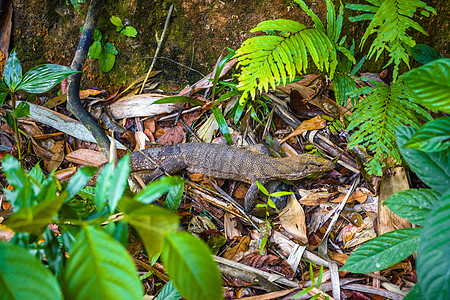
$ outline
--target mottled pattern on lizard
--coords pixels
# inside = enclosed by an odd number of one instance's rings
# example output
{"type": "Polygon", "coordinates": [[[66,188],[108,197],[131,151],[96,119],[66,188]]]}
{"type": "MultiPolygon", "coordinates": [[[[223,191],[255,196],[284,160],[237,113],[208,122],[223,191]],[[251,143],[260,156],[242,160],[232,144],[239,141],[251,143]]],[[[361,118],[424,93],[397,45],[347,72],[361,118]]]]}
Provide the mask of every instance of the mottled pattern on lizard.
{"type": "Polygon", "coordinates": [[[199,173],[218,178],[235,180],[250,183],[250,187],[245,198],[245,211],[250,212],[255,206],[259,191],[255,181],[259,181],[263,185],[272,180],[279,179],[296,180],[327,171],[331,170],[335,167],[332,162],[315,155],[304,154],[283,158],[274,158],[264,154],[254,152],[246,149],[223,145],[204,143],[187,143],[146,149],[141,152],[133,152],[130,156],[131,172],[138,173],[146,184],[164,175],[164,171],[170,174],[174,174],[184,169],[192,173],[199,173]],[[150,169],[155,171],[149,173],[150,169]]]}

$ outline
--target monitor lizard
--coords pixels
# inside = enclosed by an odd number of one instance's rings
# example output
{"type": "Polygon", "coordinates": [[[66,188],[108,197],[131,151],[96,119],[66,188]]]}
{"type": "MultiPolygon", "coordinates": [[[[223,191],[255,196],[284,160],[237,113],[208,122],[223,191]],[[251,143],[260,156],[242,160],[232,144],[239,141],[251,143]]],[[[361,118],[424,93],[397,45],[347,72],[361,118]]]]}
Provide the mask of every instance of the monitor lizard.
{"type": "Polygon", "coordinates": [[[216,178],[231,179],[252,184],[245,197],[244,207],[247,212],[251,211],[255,206],[259,191],[256,181],[263,185],[272,180],[280,179],[295,180],[332,170],[335,166],[331,161],[315,155],[304,154],[283,158],[274,158],[268,155],[241,148],[225,145],[205,143],[187,143],[151,148],[130,154],[130,168],[132,173],[139,175],[144,182],[148,183],[167,173],[174,174],[184,169],[192,173],[199,173],[216,178]],[[150,169],[155,171],[149,173],[150,169]]]}

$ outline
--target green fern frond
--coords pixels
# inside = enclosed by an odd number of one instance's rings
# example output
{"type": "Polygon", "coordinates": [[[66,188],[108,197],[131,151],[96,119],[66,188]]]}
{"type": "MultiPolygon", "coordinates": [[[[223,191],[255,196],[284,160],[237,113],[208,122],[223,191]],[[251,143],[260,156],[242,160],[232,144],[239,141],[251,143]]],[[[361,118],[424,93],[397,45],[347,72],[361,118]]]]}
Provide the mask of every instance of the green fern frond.
{"type": "MultiPolygon", "coordinates": [[[[335,75],[332,81],[333,83],[334,90],[337,103],[344,106],[347,104],[348,94],[357,88],[355,80],[345,73],[338,71],[336,71],[335,75]]],[[[352,103],[354,106],[357,102],[358,97],[354,96],[350,98],[352,103]]]]}
{"type": "Polygon", "coordinates": [[[384,165],[383,160],[389,155],[399,162],[401,161],[401,156],[396,144],[396,139],[394,133],[395,127],[402,125],[412,126],[417,128],[421,126],[420,120],[432,120],[431,116],[422,107],[415,103],[413,98],[404,85],[402,81],[398,81],[390,87],[379,84],[374,87],[364,87],[349,93],[352,96],[368,94],[366,98],[355,106],[355,110],[350,119],[350,123],[346,130],[357,130],[351,135],[349,147],[353,147],[357,145],[363,145],[374,154],[373,158],[368,162],[369,172],[376,175],[381,175],[381,170],[384,165]]]}
{"type": "Polygon", "coordinates": [[[422,13],[436,13],[432,7],[427,6],[425,2],[418,0],[369,0],[372,5],[359,5],[351,4],[346,6],[347,8],[366,12],[368,13],[357,17],[350,18],[351,21],[371,20],[361,41],[362,47],[371,33],[376,33],[377,35],[370,48],[368,56],[370,58],[376,53],[376,60],[385,49],[389,51],[390,59],[386,66],[394,62],[394,72],[393,76],[395,81],[398,76],[399,66],[402,61],[409,67],[409,49],[415,45],[415,41],[406,32],[412,28],[426,35],[428,35],[419,24],[411,19],[419,8],[422,13]]]}
{"type": "Polygon", "coordinates": [[[318,29],[307,28],[303,25],[297,22],[289,20],[279,19],[277,20],[270,20],[259,23],[252,31],[274,31],[283,33],[278,35],[267,35],[255,37],[246,40],[236,52],[238,59],[238,65],[242,66],[242,70],[239,79],[238,89],[243,91],[242,99],[246,98],[249,92],[252,98],[256,96],[256,91],[268,91],[269,84],[273,88],[282,83],[286,84],[287,80],[292,81],[297,72],[304,73],[308,67],[307,52],[319,70],[325,70],[332,77],[334,73],[337,63],[335,46],[325,34],[324,32],[318,29]]]}

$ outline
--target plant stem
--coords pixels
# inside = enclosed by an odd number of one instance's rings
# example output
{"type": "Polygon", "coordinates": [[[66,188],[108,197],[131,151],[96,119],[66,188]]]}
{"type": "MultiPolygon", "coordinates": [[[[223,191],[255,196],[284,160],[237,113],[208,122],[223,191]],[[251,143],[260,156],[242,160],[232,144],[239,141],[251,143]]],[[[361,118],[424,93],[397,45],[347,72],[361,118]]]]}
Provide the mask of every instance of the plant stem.
{"type": "Polygon", "coordinates": [[[15,113],[16,103],[16,97],[15,93],[10,93],[10,95],[12,103],[12,109],[13,125],[15,134],[15,138],[18,150],[18,158],[20,162],[22,160],[20,142],[20,136],[18,128],[18,121],[15,116],[14,111],[15,113]]]}

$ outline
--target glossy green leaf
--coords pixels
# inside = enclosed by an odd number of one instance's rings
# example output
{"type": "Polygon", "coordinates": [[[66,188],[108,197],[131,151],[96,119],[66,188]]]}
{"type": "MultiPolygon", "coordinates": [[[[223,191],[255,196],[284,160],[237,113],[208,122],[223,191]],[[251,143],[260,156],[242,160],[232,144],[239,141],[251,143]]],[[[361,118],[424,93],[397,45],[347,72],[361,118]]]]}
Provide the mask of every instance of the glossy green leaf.
{"type": "Polygon", "coordinates": [[[450,59],[446,58],[435,60],[421,67],[408,72],[405,76],[404,81],[408,88],[414,95],[420,104],[432,110],[436,110],[450,113],[450,59]]]}
{"type": "Polygon", "coordinates": [[[2,106],[8,94],[8,92],[0,92],[0,107],[2,106]]]}
{"type": "Polygon", "coordinates": [[[70,299],[143,299],[143,293],[142,287],[137,275],[137,271],[135,266],[127,251],[121,244],[105,233],[90,226],[88,227],[83,227],[78,234],[70,257],[67,262],[66,271],[64,275],[63,285],[64,299],[70,299]]]}
{"type": "Polygon", "coordinates": [[[437,201],[439,197],[439,193],[433,190],[429,189],[410,189],[408,190],[401,191],[389,197],[382,203],[385,205],[396,214],[403,218],[406,218],[412,223],[423,226],[424,223],[429,212],[430,212],[433,205],[437,201]]]}
{"type": "Polygon", "coordinates": [[[205,105],[205,102],[202,101],[195,98],[182,96],[175,96],[171,97],[167,97],[157,100],[151,104],[158,104],[177,103],[185,103],[190,104],[196,106],[201,106],[205,105]]]}
{"type": "Polygon", "coordinates": [[[112,163],[107,164],[102,170],[97,180],[97,184],[95,188],[95,201],[97,209],[100,213],[103,209],[107,202],[111,213],[114,212],[118,202],[122,196],[127,185],[127,179],[130,172],[129,159],[129,155],[127,155],[118,162],[117,167],[113,167],[112,163]]]}
{"type": "Polygon", "coordinates": [[[41,192],[37,196],[40,202],[29,207],[23,207],[8,218],[6,225],[17,232],[25,232],[33,234],[37,236],[41,235],[53,218],[57,213],[68,196],[66,190],[58,195],[56,193],[56,184],[52,181],[42,188],[41,192]]]}
{"type": "Polygon", "coordinates": [[[13,113],[16,118],[21,118],[30,115],[30,107],[28,103],[24,101],[23,101],[19,103],[14,110],[14,113],[13,113]]]}
{"type": "Polygon", "coordinates": [[[173,186],[170,188],[165,201],[165,206],[169,209],[173,211],[177,210],[181,202],[184,190],[184,180],[180,181],[177,185],[173,186]]]}
{"type": "Polygon", "coordinates": [[[173,281],[170,281],[166,283],[163,288],[158,294],[155,300],[177,300],[181,299],[181,296],[177,289],[175,287],[173,283],[173,281]]]}
{"type": "Polygon", "coordinates": [[[130,26],[126,26],[124,30],[121,31],[121,34],[129,37],[136,37],[137,33],[137,31],[134,27],[130,26]]]}
{"type": "MultiPolygon", "coordinates": [[[[30,177],[36,181],[36,182],[42,186],[47,184],[49,181],[45,175],[44,174],[39,164],[36,164],[28,174],[29,176],[30,177]]],[[[35,190],[38,192],[39,192],[39,190],[35,190]]]]}
{"type": "Polygon", "coordinates": [[[113,44],[108,42],[108,43],[105,44],[104,49],[105,50],[110,53],[114,55],[117,55],[118,54],[118,50],[116,48],[113,44]]]}
{"type": "Polygon", "coordinates": [[[9,89],[8,88],[5,84],[1,78],[0,81],[0,105],[1,107],[8,94],[9,89]]]}
{"type": "Polygon", "coordinates": [[[3,189],[7,199],[12,206],[15,213],[22,208],[30,206],[32,200],[39,191],[34,189],[33,185],[30,180],[29,181],[25,172],[21,167],[19,161],[12,156],[8,154],[2,159],[2,170],[10,185],[14,187],[14,190],[3,189]]]}
{"type": "Polygon", "coordinates": [[[425,64],[426,64],[432,61],[440,58],[440,56],[436,50],[426,45],[422,44],[416,44],[411,50],[411,55],[414,59],[420,63],[425,64]]]}
{"type": "Polygon", "coordinates": [[[135,200],[124,197],[119,203],[119,206],[125,215],[125,220],[136,229],[143,241],[144,245],[149,257],[152,257],[159,254],[162,249],[162,240],[165,233],[177,231],[179,222],[179,217],[168,210],[161,207],[141,203],[135,200]]]}
{"type": "Polygon", "coordinates": [[[90,47],[88,53],[88,57],[92,59],[98,59],[100,54],[102,50],[102,45],[100,41],[94,41],[92,45],[90,47]]]}
{"type": "Polygon", "coordinates": [[[102,34],[100,30],[96,29],[95,29],[93,37],[94,42],[95,41],[101,41],[102,37],[102,34]]]}
{"type": "Polygon", "coordinates": [[[186,232],[173,232],[166,234],[164,241],[164,250],[162,253],[162,258],[170,277],[177,289],[183,296],[186,300],[198,300],[223,299],[222,280],[217,266],[213,259],[207,246],[199,239],[186,232]]]}
{"type": "Polygon", "coordinates": [[[427,299],[442,300],[450,298],[450,261],[447,256],[450,252],[450,189],[446,194],[437,202],[428,216],[424,226],[418,249],[417,266],[417,272],[422,291],[427,299]]]}
{"type": "Polygon", "coordinates": [[[130,171],[129,158],[128,154],[122,158],[117,164],[115,168],[111,178],[112,184],[108,192],[108,204],[110,208],[110,212],[113,213],[115,210],[119,201],[123,194],[128,184],[128,178],[130,171]]]}
{"type": "Polygon", "coordinates": [[[65,201],[69,201],[71,199],[83,189],[89,181],[91,177],[95,174],[97,168],[86,166],[77,170],[76,174],[72,176],[66,188],[66,190],[68,193],[68,199],[65,201]]]}
{"type": "Polygon", "coordinates": [[[12,92],[15,92],[22,78],[22,68],[16,54],[15,48],[10,54],[7,60],[6,61],[3,72],[3,80],[12,92]]]}
{"type": "Polygon", "coordinates": [[[113,67],[115,62],[116,56],[107,51],[103,49],[102,50],[98,59],[98,64],[101,71],[105,73],[109,72],[113,67]]]}
{"type": "Polygon", "coordinates": [[[94,201],[96,208],[98,212],[102,212],[104,207],[107,205],[108,198],[110,189],[113,184],[112,179],[114,172],[114,168],[112,163],[109,163],[103,167],[97,179],[97,182],[95,186],[95,194],[94,201]]]}
{"type": "Polygon", "coordinates": [[[408,293],[403,299],[404,300],[421,300],[425,299],[425,298],[422,293],[419,281],[418,283],[415,284],[408,293]]]}
{"type": "Polygon", "coordinates": [[[229,128],[220,108],[216,106],[215,105],[212,109],[212,111],[216,120],[220,130],[225,138],[226,138],[227,142],[231,145],[233,144],[229,129],[229,128]]]}
{"type": "Polygon", "coordinates": [[[122,21],[119,17],[115,16],[111,16],[110,20],[112,24],[114,24],[116,26],[124,26],[123,22],[122,21]]]}
{"type": "Polygon", "coordinates": [[[404,146],[404,147],[418,150],[426,152],[436,152],[445,150],[450,147],[450,117],[442,117],[427,123],[414,134],[411,138],[404,146]]]}
{"type": "Polygon", "coordinates": [[[403,147],[406,143],[418,130],[414,128],[405,126],[398,126],[395,131],[398,146],[402,155],[412,169],[423,182],[433,189],[440,193],[444,193],[450,185],[450,149],[438,152],[424,152],[417,150],[403,147]]]}
{"type": "Polygon", "coordinates": [[[62,81],[67,77],[78,72],[68,67],[63,66],[59,65],[49,64],[45,64],[33,68],[26,73],[17,88],[23,90],[27,92],[36,94],[45,92],[49,90],[62,81]]]}
{"type": "Polygon", "coordinates": [[[26,250],[18,246],[11,243],[0,242],[0,299],[8,299],[12,300],[27,299],[62,299],[62,295],[61,290],[56,279],[51,272],[32,255],[26,250]]]}
{"type": "Polygon", "coordinates": [[[355,273],[367,273],[382,270],[397,263],[406,258],[416,251],[418,242],[421,234],[422,228],[407,228],[405,229],[400,229],[389,232],[375,238],[366,243],[354,251],[348,258],[346,264],[340,269],[355,273]]]}
{"type": "Polygon", "coordinates": [[[165,176],[157,180],[156,180],[149,184],[136,195],[135,199],[140,202],[147,204],[149,204],[153,202],[169,191],[172,188],[183,183],[182,178],[175,176],[165,176]]]}

